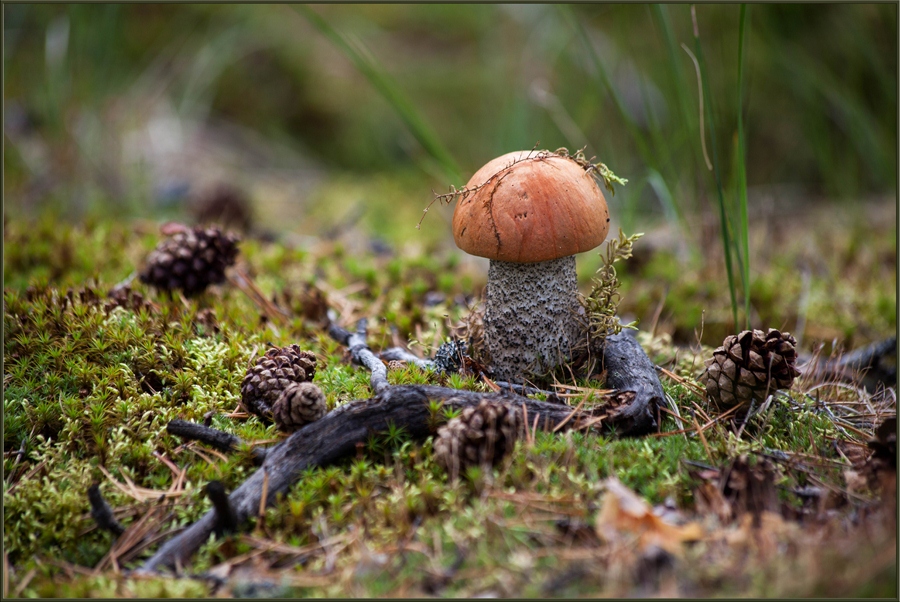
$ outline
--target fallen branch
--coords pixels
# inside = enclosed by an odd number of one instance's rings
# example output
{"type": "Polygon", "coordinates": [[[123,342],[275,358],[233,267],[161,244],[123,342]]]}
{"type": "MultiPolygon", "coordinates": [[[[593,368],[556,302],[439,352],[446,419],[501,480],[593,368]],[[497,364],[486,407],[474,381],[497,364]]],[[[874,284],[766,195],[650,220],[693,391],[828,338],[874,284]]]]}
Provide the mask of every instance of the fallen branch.
{"type": "MultiPolygon", "coordinates": [[[[525,407],[529,417],[537,416],[539,427],[550,430],[573,413],[567,405],[543,402],[517,396],[459,390],[435,386],[409,385],[388,387],[373,398],[349,402],[333,410],[324,417],[301,428],[282,443],[270,449],[261,468],[230,494],[228,500],[238,524],[258,515],[263,489],[264,474],[268,473],[267,505],[273,505],[279,493],[284,494],[306,468],[329,465],[356,453],[357,444],[365,442],[372,434],[386,431],[391,424],[402,428],[414,439],[421,440],[432,434],[433,418],[428,406],[429,402],[440,401],[446,407],[458,410],[476,405],[484,398],[506,401],[517,408],[525,407]]],[[[217,525],[217,513],[212,509],[198,521],[164,545],[141,567],[140,572],[152,572],[164,567],[174,567],[176,563],[185,564],[192,554],[206,541],[217,525]]],[[[600,416],[602,411],[584,412],[566,424],[566,428],[578,428],[583,420],[600,416]]],[[[614,426],[616,418],[610,417],[614,426]]]]}
{"type": "MultiPolygon", "coordinates": [[[[167,424],[167,431],[171,434],[186,439],[201,441],[221,451],[228,452],[236,451],[245,444],[240,438],[229,433],[200,424],[178,419],[174,419],[167,424]]],[[[255,463],[261,464],[271,449],[255,446],[250,450],[255,463]]]]}
{"type": "Polygon", "coordinates": [[[896,386],[896,368],[897,337],[891,337],[886,339],[849,352],[836,359],[824,360],[814,358],[798,368],[802,374],[813,382],[832,380],[843,382],[857,383],[873,393],[880,385],[887,387],[896,386]]]}
{"type": "Polygon", "coordinates": [[[94,483],[88,490],[88,496],[91,507],[91,515],[99,527],[112,533],[117,537],[123,534],[126,529],[120,522],[115,519],[112,509],[104,498],[99,488],[99,484],[94,483]]]}
{"type": "MultiPolygon", "coordinates": [[[[420,358],[400,347],[391,347],[378,353],[377,357],[383,360],[388,361],[396,360],[413,364],[424,370],[435,370],[436,366],[434,360],[420,358]]],[[[563,403],[556,394],[555,392],[503,381],[496,381],[495,384],[502,389],[509,390],[519,395],[528,395],[543,394],[547,396],[547,400],[552,402],[563,403]]]]}
{"type": "Polygon", "coordinates": [[[622,398],[623,404],[616,413],[617,433],[630,436],[647,434],[657,428],[656,416],[658,407],[666,407],[665,395],[654,366],[630,330],[618,334],[607,336],[604,346],[603,365],[607,372],[606,387],[617,391],[616,395],[620,397],[632,392],[634,396],[630,401],[622,398]]]}
{"type": "Polygon", "coordinates": [[[378,357],[386,361],[396,360],[414,364],[422,369],[435,369],[434,361],[427,359],[422,359],[405,350],[400,347],[392,347],[379,353],[378,357]]]}
{"type": "Polygon", "coordinates": [[[223,485],[220,481],[210,481],[206,487],[206,493],[213,505],[216,518],[213,529],[216,535],[219,536],[235,531],[239,525],[223,485]]]}
{"type": "MultiPolygon", "coordinates": [[[[332,313],[328,327],[329,336],[348,347],[353,361],[370,369],[374,397],[350,402],[336,408],[320,419],[301,428],[283,442],[269,449],[260,468],[228,496],[227,501],[235,523],[239,525],[259,514],[261,505],[273,505],[281,493],[285,494],[307,468],[332,464],[356,453],[357,445],[366,441],[371,435],[388,430],[389,426],[400,427],[413,439],[421,440],[432,434],[436,423],[430,404],[437,401],[444,407],[459,410],[478,405],[484,398],[507,402],[544,430],[554,430],[558,426],[577,430],[600,424],[622,435],[644,434],[656,427],[654,407],[664,404],[664,397],[653,367],[636,340],[624,334],[607,339],[605,360],[609,385],[628,387],[606,396],[607,403],[591,410],[578,412],[564,404],[537,401],[505,391],[498,393],[483,393],[426,385],[389,386],[385,365],[369,348],[366,342],[366,320],[359,320],[354,334],[335,324],[332,313]]],[[[146,573],[185,564],[193,553],[221,526],[220,511],[213,509],[160,548],[138,571],[146,573]]],[[[178,431],[210,435],[208,427],[188,428],[181,424],[178,431]]],[[[239,439],[231,435],[228,444],[234,447],[239,439]]]]}

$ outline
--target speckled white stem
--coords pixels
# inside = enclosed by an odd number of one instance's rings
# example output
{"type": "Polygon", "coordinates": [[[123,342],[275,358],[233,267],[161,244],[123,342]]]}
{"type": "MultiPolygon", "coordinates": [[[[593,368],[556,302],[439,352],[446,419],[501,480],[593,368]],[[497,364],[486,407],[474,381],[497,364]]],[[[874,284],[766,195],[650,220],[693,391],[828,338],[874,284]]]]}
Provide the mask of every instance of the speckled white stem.
{"type": "Polygon", "coordinates": [[[539,263],[515,263],[491,260],[489,268],[484,324],[485,342],[491,357],[496,378],[516,382],[546,373],[571,357],[571,351],[580,341],[583,328],[579,319],[585,313],[577,297],[577,280],[574,255],[539,263]]]}

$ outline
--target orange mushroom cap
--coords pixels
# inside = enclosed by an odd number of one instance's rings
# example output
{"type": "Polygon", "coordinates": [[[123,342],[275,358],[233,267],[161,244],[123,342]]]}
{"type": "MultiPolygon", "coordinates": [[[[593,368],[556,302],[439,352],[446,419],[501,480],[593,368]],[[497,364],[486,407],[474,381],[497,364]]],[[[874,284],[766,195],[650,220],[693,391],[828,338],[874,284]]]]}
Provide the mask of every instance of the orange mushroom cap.
{"type": "Polygon", "coordinates": [[[609,227],[609,214],[606,201],[593,176],[574,160],[543,151],[532,150],[508,153],[489,162],[476,172],[466,185],[466,189],[472,191],[461,196],[453,216],[454,239],[458,247],[470,254],[496,260],[521,263],[535,263],[568,256],[593,249],[605,240],[609,227]]]}

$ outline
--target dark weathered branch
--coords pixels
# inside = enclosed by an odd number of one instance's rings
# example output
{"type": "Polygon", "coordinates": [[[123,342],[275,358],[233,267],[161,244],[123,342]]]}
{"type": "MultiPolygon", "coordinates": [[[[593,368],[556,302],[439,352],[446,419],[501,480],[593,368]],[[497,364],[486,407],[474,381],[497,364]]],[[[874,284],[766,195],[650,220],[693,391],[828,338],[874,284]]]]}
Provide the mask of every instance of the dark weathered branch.
{"type": "Polygon", "coordinates": [[[222,483],[219,481],[210,481],[206,487],[206,492],[213,505],[215,516],[215,520],[213,529],[217,536],[221,536],[227,533],[234,532],[238,526],[238,522],[222,483]]]}
{"type": "Polygon", "coordinates": [[[628,392],[634,392],[634,399],[618,408],[616,418],[618,434],[632,436],[646,434],[657,428],[656,415],[658,407],[666,407],[665,395],[653,365],[634,336],[626,330],[618,334],[607,336],[604,347],[603,365],[607,372],[606,387],[615,389],[621,394],[628,392]]]}
{"type": "Polygon", "coordinates": [[[897,345],[897,337],[889,338],[849,352],[836,359],[826,360],[817,358],[797,368],[808,378],[825,380],[832,379],[841,381],[858,383],[870,391],[875,391],[880,384],[889,387],[896,385],[897,367],[896,359],[897,345]]]}
{"type": "MultiPolygon", "coordinates": [[[[366,441],[371,434],[386,431],[390,425],[401,427],[414,439],[421,440],[431,434],[436,421],[429,403],[437,401],[448,407],[459,410],[476,405],[483,399],[495,399],[507,402],[527,416],[526,421],[546,430],[561,424],[567,429],[586,428],[589,420],[624,435],[636,435],[655,429],[655,408],[664,403],[664,396],[652,365],[636,340],[626,334],[607,338],[605,358],[609,386],[621,389],[607,398],[608,404],[592,410],[577,413],[565,404],[542,402],[509,393],[482,393],[425,385],[389,386],[385,366],[369,349],[365,340],[365,320],[360,320],[354,334],[338,326],[331,317],[327,332],[337,341],[349,347],[353,361],[372,370],[371,384],[375,394],[374,398],[353,401],[336,408],[321,419],[306,425],[280,444],[269,450],[261,467],[227,498],[237,525],[258,514],[266,479],[266,503],[272,506],[280,493],[285,493],[306,468],[328,465],[356,453],[357,445],[366,441]]],[[[148,572],[185,563],[216,529],[219,522],[216,509],[211,511],[164,545],[139,570],[148,572]]]]}
{"type": "Polygon", "coordinates": [[[892,337],[872,344],[845,354],[836,362],[842,367],[854,370],[863,370],[877,364],[883,357],[896,354],[897,348],[897,337],[892,337]]]}
{"type": "MultiPolygon", "coordinates": [[[[230,494],[229,501],[239,524],[258,514],[262,494],[264,473],[268,470],[268,485],[267,504],[273,504],[279,492],[284,494],[306,468],[328,465],[356,453],[357,444],[366,441],[371,434],[386,431],[389,424],[401,427],[414,439],[420,440],[430,435],[434,421],[428,406],[429,401],[441,401],[447,407],[458,409],[476,405],[484,398],[504,400],[520,409],[524,406],[531,424],[537,416],[538,428],[551,429],[572,415],[572,409],[565,405],[543,402],[517,396],[466,391],[434,386],[389,386],[374,398],[350,402],[335,409],[318,421],[306,425],[268,453],[262,467],[230,494]]],[[[164,545],[144,565],[141,570],[151,571],[185,562],[205,542],[216,526],[216,512],[210,512],[164,545]]],[[[568,421],[564,428],[580,428],[586,420],[603,416],[604,412],[597,410],[593,412],[583,412],[568,421]]],[[[611,417],[611,426],[615,427],[615,418],[611,417]]]]}
{"type": "Polygon", "coordinates": [[[99,485],[95,483],[88,490],[88,496],[91,507],[91,515],[100,528],[109,531],[117,536],[122,535],[126,530],[124,526],[115,519],[113,511],[100,492],[99,485]]]}
{"type": "MultiPolygon", "coordinates": [[[[233,452],[238,450],[244,443],[240,438],[232,434],[197,423],[176,419],[169,422],[167,426],[168,432],[181,438],[200,441],[224,452],[233,452]]],[[[251,453],[255,463],[261,464],[271,449],[256,446],[252,448],[251,453]]]]}
{"type": "Polygon", "coordinates": [[[543,394],[547,396],[547,401],[554,403],[564,403],[557,395],[555,392],[504,381],[495,381],[495,384],[503,390],[511,391],[516,394],[524,396],[528,395],[543,394]]]}

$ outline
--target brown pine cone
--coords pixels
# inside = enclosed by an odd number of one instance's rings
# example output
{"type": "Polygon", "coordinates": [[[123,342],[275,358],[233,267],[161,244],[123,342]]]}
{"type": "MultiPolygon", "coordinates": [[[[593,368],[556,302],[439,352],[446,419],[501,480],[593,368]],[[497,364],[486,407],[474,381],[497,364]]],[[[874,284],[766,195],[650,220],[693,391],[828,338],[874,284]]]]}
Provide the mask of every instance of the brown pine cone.
{"type": "Polygon", "coordinates": [[[319,419],[326,414],[327,409],[325,396],[319,387],[310,382],[292,384],[283,390],[273,406],[272,411],[276,427],[285,432],[293,432],[305,425],[319,419]]]}
{"type": "Polygon", "coordinates": [[[109,291],[104,307],[107,312],[110,311],[115,307],[122,307],[138,313],[142,308],[152,312],[154,309],[153,304],[138,292],[133,290],[129,285],[122,287],[116,287],[109,291]]]}
{"type": "Polygon", "coordinates": [[[202,327],[202,332],[208,336],[220,332],[219,324],[215,312],[212,308],[205,308],[198,311],[194,319],[194,329],[199,332],[202,327]]]}
{"type": "Polygon", "coordinates": [[[198,224],[217,224],[245,232],[250,232],[253,221],[252,205],[249,198],[243,190],[233,185],[225,183],[218,183],[201,190],[193,196],[189,208],[198,224]]]}
{"type": "Polygon", "coordinates": [[[454,479],[468,467],[477,466],[484,468],[497,465],[513,448],[522,428],[521,416],[517,409],[498,401],[482,400],[477,407],[468,407],[457,417],[451,420],[439,430],[434,443],[435,461],[447,470],[454,479]]]}
{"type": "Polygon", "coordinates": [[[874,452],[868,461],[879,469],[888,469],[896,471],[897,459],[897,425],[896,416],[885,419],[875,430],[873,439],[867,442],[868,447],[874,452]]]}
{"type": "Polygon", "coordinates": [[[149,255],[139,275],[141,281],[162,290],[170,291],[180,289],[188,297],[202,293],[209,285],[225,282],[225,269],[234,263],[238,253],[237,244],[240,238],[230,233],[224,233],[214,227],[207,228],[179,226],[174,234],[160,243],[149,255]]]}
{"type": "Polygon", "coordinates": [[[896,415],[886,419],[875,429],[874,438],[868,442],[868,446],[873,452],[862,468],[861,472],[871,490],[880,492],[882,502],[889,516],[896,517],[896,505],[897,445],[897,426],[896,415]]]}
{"type": "Polygon", "coordinates": [[[796,340],[789,334],[770,328],[766,334],[759,330],[744,331],[737,335],[727,336],[721,347],[715,350],[712,358],[705,362],[707,368],[701,379],[705,379],[708,398],[721,408],[764,401],[767,395],[773,393],[778,389],[788,389],[799,372],[795,367],[796,357],[796,340]]]}
{"type": "Polygon", "coordinates": [[[272,407],[284,390],[291,384],[311,381],[315,377],[316,357],[314,353],[302,350],[296,343],[282,348],[275,347],[271,348],[251,366],[242,382],[241,389],[241,405],[249,412],[257,415],[265,421],[271,421],[272,407]]]}

